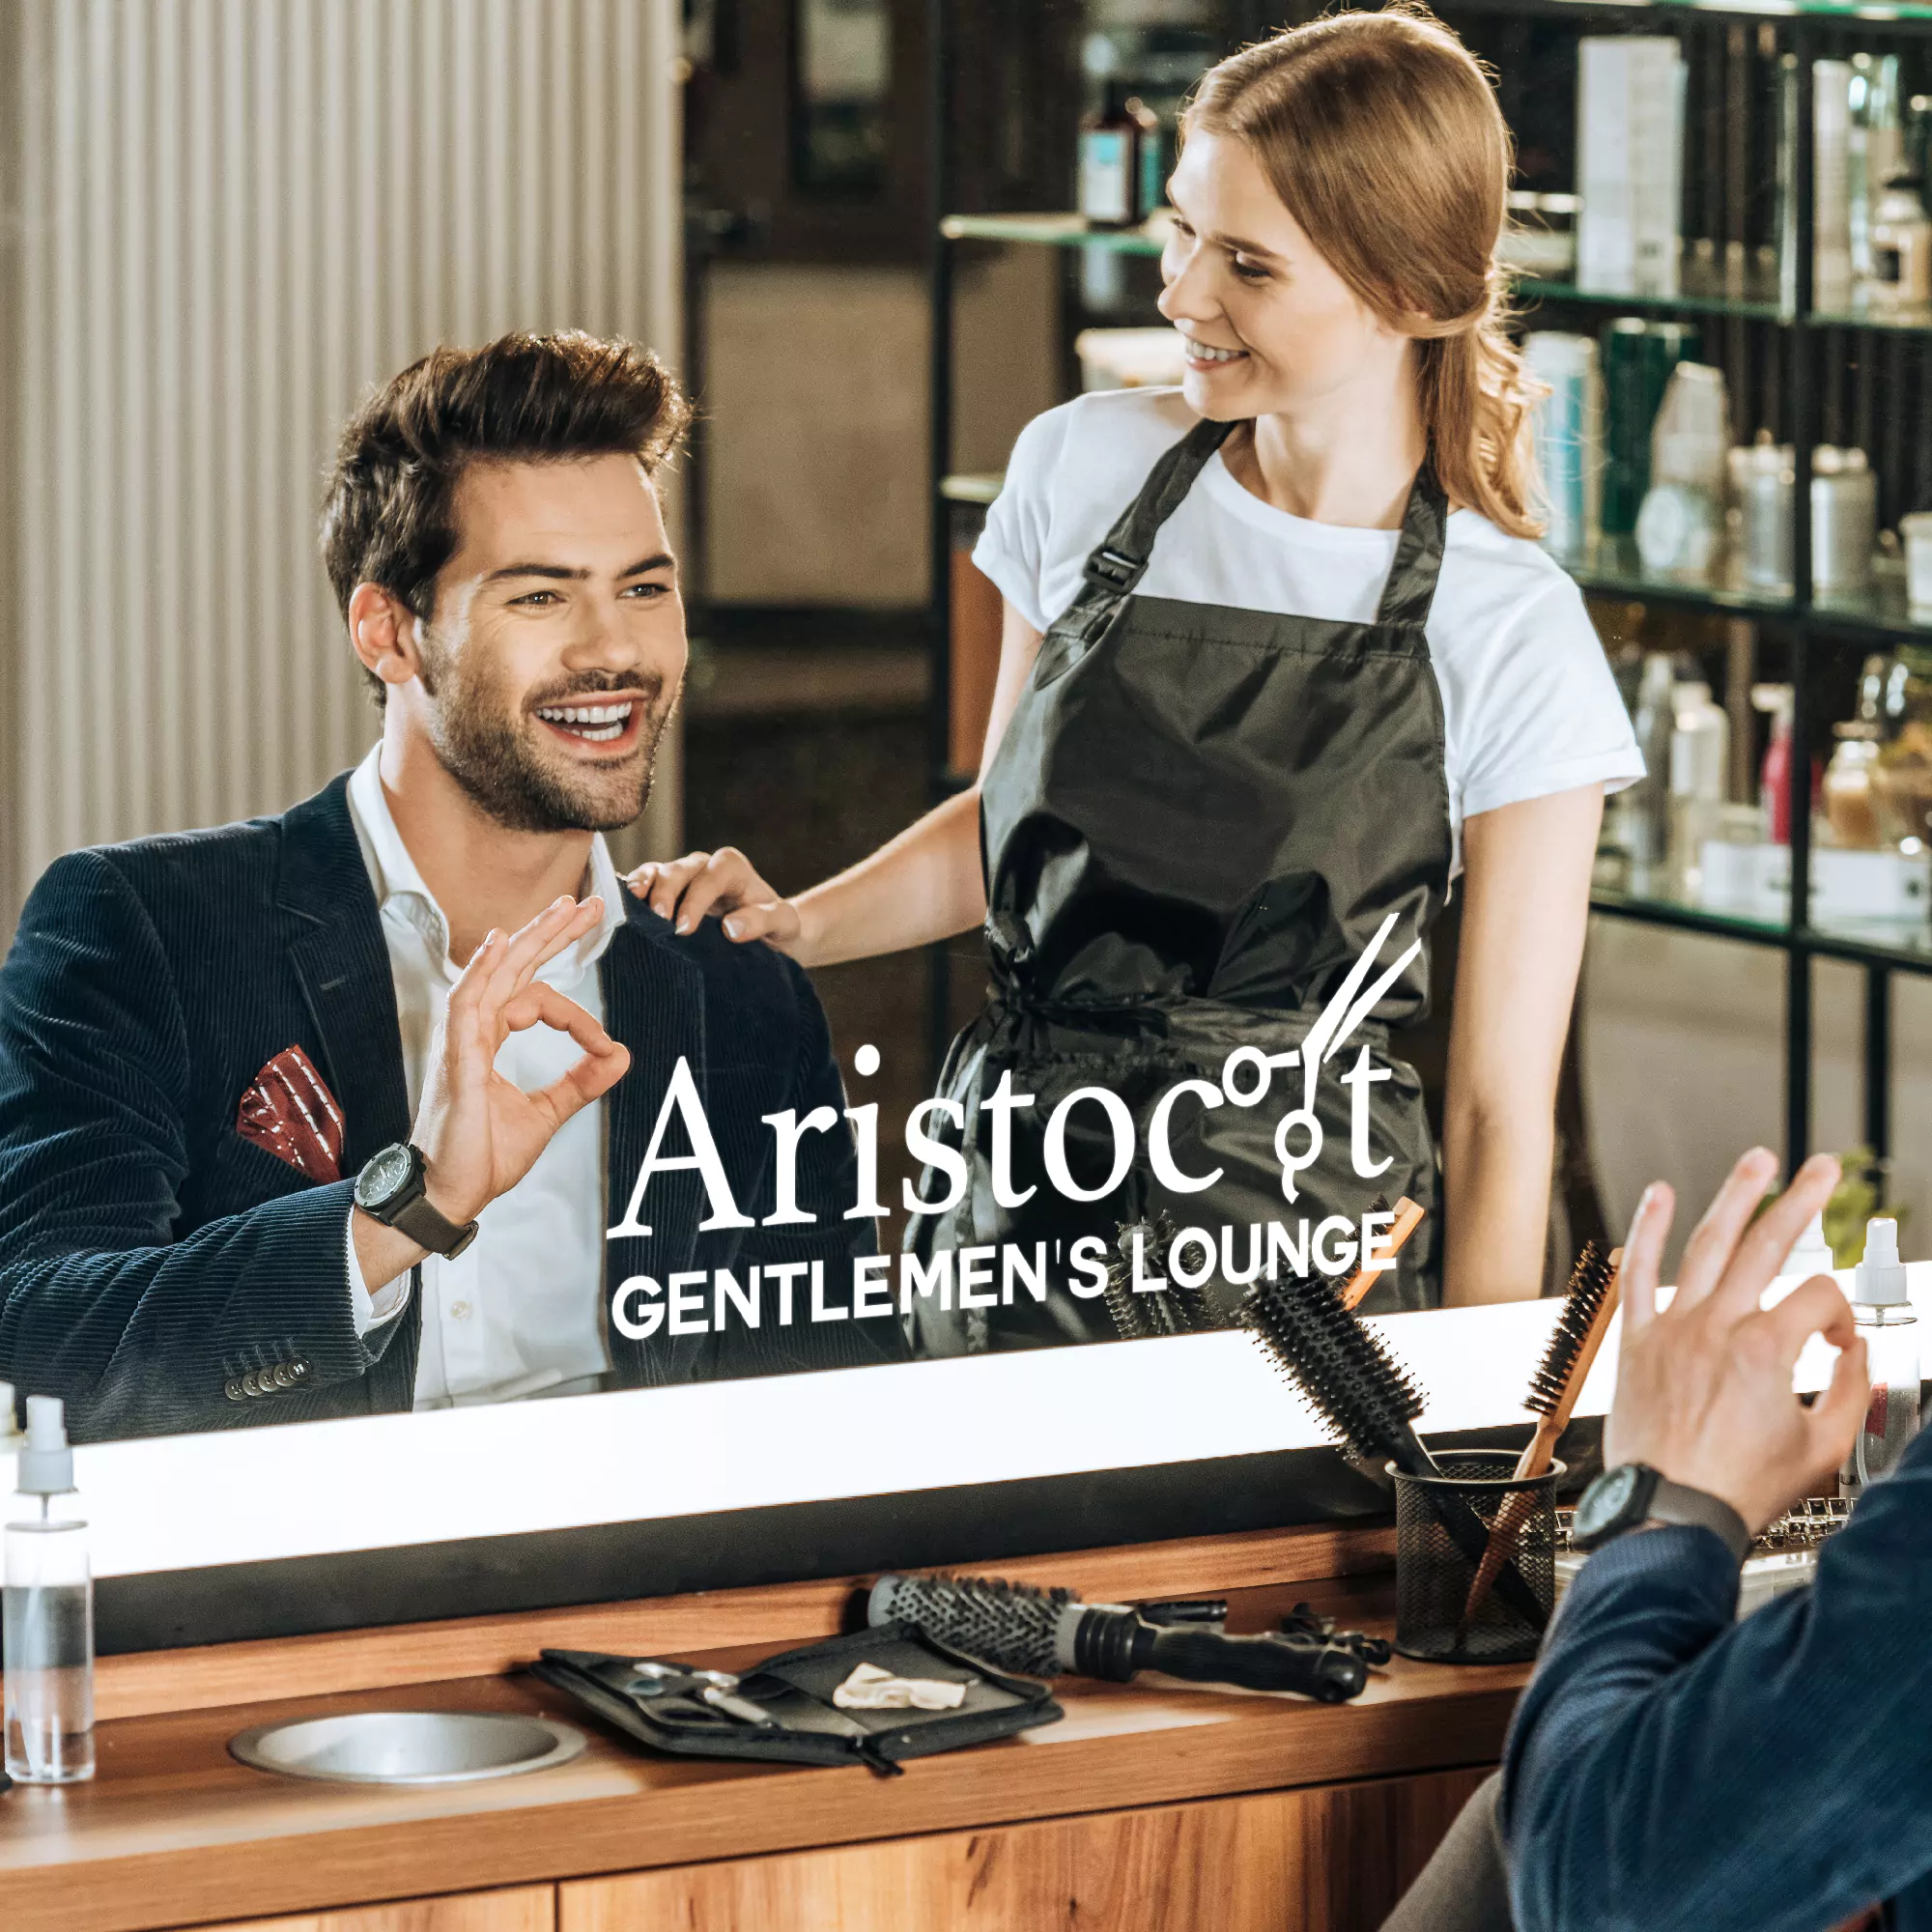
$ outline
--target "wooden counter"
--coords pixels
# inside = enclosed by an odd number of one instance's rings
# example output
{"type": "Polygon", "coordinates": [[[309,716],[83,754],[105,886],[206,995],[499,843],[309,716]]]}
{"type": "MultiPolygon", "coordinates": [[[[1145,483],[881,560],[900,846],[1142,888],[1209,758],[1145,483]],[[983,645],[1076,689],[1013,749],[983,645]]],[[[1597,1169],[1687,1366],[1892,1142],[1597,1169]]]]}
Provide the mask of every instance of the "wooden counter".
{"type": "MultiPolygon", "coordinates": [[[[484,1676],[118,1719],[100,1725],[98,1779],[67,1790],[16,1788],[0,1800],[0,1921],[12,1932],[142,1932],[187,1924],[297,1932],[723,1932],[741,1925],[764,1932],[998,1932],[1036,1927],[1371,1932],[1495,1756],[1523,1669],[1417,1666],[1397,1659],[1356,1702],[1337,1707],[1145,1679],[1130,1687],[1062,1681],[1065,1719],[1024,1737],[913,1763],[904,1775],[660,1759],[637,1753],[561,1697],[524,1676],[484,1676]],[[278,1779],[232,1761],[225,1743],[242,1727],[283,1717],[355,1708],[538,1710],[576,1723],[592,1737],[585,1756],[550,1772],[450,1789],[388,1791],[278,1779]]],[[[1234,1628],[1262,1628],[1302,1597],[1359,1628],[1387,1627],[1387,1570],[1320,1585],[1298,1579],[1236,1594],[1234,1628]]],[[[735,1668],[810,1631],[710,1654],[735,1668]]]]}

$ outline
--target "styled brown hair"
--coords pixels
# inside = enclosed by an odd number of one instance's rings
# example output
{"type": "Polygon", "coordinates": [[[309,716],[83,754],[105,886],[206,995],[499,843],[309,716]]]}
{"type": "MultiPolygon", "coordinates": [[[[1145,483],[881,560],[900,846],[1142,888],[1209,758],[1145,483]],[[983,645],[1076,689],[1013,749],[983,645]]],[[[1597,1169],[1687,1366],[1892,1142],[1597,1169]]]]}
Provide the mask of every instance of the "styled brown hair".
{"type": "Polygon", "coordinates": [[[1283,204],[1343,280],[1385,324],[1417,338],[1418,400],[1440,479],[1451,497],[1474,507],[1510,535],[1536,537],[1528,411],[1540,393],[1506,334],[1506,289],[1494,256],[1506,214],[1514,149],[1486,69],[1418,0],[1398,0],[1382,12],[1339,12],[1279,34],[1225,59],[1205,75],[1186,112],[1185,129],[1236,137],[1252,151],[1283,204]]]}
{"type": "MultiPolygon", "coordinates": [[[[566,461],[614,454],[634,456],[651,472],[675,449],[689,422],[690,409],[674,379],[651,352],[630,342],[561,330],[551,333],[515,332],[475,350],[437,348],[366,399],[342,431],[320,522],[322,554],[345,620],[355,585],[367,581],[389,592],[425,623],[433,614],[436,577],[457,547],[454,496],[464,469],[472,463],[566,461]]],[[[379,699],[384,687],[371,675],[379,699]]]]}

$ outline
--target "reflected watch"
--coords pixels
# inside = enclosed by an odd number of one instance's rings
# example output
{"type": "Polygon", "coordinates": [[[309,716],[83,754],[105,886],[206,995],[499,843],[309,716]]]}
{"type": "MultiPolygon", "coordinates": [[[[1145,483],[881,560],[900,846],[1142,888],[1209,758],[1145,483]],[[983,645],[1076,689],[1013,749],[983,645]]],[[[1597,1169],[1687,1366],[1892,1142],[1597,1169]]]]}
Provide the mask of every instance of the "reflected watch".
{"type": "Polygon", "coordinates": [[[474,1219],[465,1225],[451,1222],[427,1199],[425,1156],[412,1143],[395,1143],[381,1150],[362,1167],[355,1184],[354,1203],[380,1223],[395,1229],[426,1250],[449,1259],[461,1254],[475,1239],[479,1224],[474,1219]]]}
{"type": "Polygon", "coordinates": [[[1752,1541],[1749,1529],[1736,1510],[1714,1494],[1672,1482],[1647,1463],[1617,1464],[1600,1474],[1583,1493],[1573,1516],[1571,1548],[1587,1552],[1646,1523],[1705,1526],[1718,1534],[1741,1565],[1752,1541]]]}

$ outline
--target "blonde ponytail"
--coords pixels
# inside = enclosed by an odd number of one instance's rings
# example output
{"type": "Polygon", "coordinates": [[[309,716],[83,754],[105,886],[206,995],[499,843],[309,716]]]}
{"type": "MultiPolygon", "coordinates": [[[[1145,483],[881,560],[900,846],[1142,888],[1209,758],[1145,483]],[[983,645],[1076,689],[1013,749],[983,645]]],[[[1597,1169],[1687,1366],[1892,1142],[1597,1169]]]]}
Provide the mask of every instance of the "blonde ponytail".
{"type": "Polygon", "coordinates": [[[1186,112],[1185,129],[1235,136],[1252,149],[1281,200],[1333,269],[1384,323],[1417,339],[1418,403],[1443,488],[1513,536],[1537,537],[1528,411],[1539,393],[1508,334],[1507,291],[1495,259],[1513,161],[1511,139],[1484,68],[1447,28],[1415,0],[1402,0],[1382,12],[1332,14],[1240,51],[1208,71],[1186,112]]]}

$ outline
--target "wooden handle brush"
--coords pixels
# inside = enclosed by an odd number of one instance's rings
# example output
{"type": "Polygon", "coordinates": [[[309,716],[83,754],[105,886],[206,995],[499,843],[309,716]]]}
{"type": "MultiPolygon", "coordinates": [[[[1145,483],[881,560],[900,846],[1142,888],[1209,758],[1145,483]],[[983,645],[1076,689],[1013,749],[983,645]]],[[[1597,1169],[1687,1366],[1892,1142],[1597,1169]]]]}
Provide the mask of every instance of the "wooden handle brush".
{"type": "MultiPolygon", "coordinates": [[[[1521,1482],[1545,1475],[1551,1465],[1557,1441],[1568,1425],[1617,1303],[1617,1282],[1623,1251],[1613,1249],[1606,1259],[1590,1241],[1578,1256],[1550,1341],[1534,1377],[1524,1406],[1540,1416],[1534,1435],[1516,1464],[1514,1479],[1521,1482]]],[[[1533,1492],[1511,1492],[1499,1512],[1466,1599],[1461,1622],[1465,1631],[1486,1599],[1504,1561],[1511,1557],[1536,1505],[1533,1492]]]]}
{"type": "MultiPolygon", "coordinates": [[[[1380,1246],[1382,1255],[1392,1260],[1425,1218],[1426,1210],[1406,1196],[1395,1203],[1395,1218],[1380,1246]]],[[[1382,1269],[1371,1270],[1359,1265],[1344,1282],[1341,1292],[1344,1307],[1354,1310],[1381,1277],[1382,1269]]]]}

